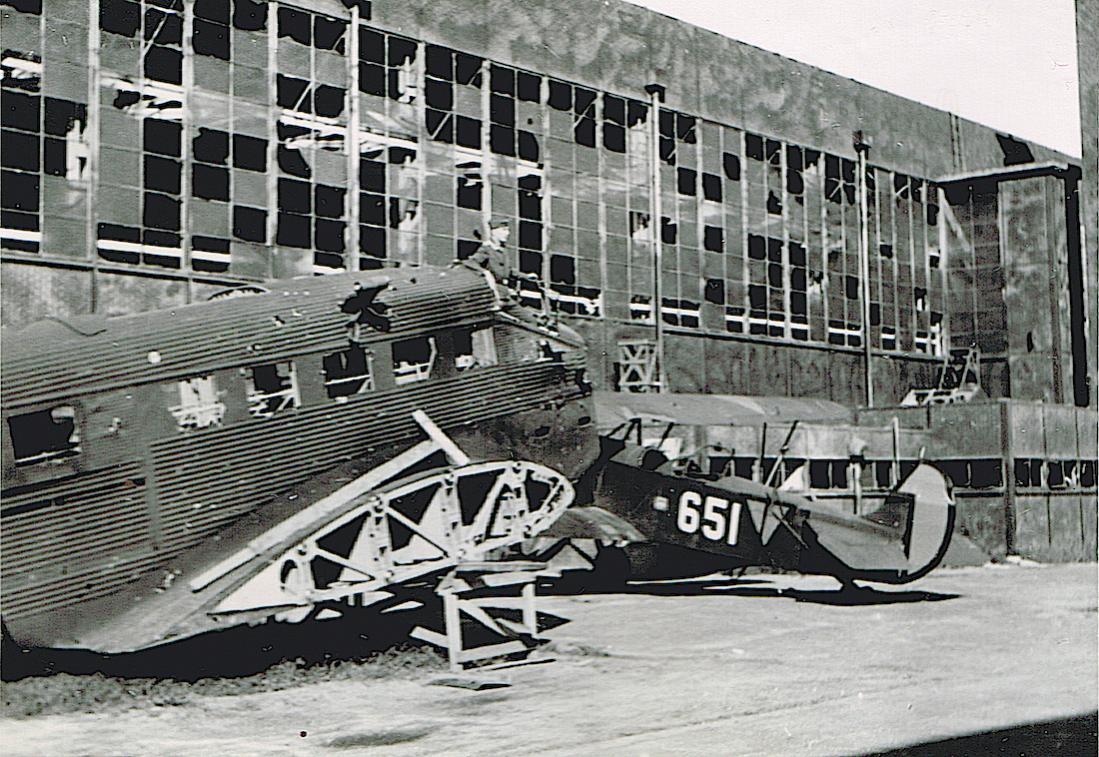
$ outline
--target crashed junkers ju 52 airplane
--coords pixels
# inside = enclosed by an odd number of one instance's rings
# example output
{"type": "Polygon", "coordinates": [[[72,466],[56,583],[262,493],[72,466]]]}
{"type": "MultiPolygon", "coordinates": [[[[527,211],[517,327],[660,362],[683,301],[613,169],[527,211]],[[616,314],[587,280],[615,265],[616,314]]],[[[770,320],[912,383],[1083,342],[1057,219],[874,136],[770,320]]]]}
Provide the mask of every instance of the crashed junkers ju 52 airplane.
{"type": "Polygon", "coordinates": [[[130,316],[47,320],[3,335],[2,611],[6,633],[23,645],[127,652],[246,622],[303,620],[401,596],[401,586],[438,577],[459,564],[491,558],[541,535],[675,544],[719,556],[730,566],[760,564],[857,580],[905,583],[937,565],[952,531],[953,505],[941,475],[921,465],[867,516],[738,478],[704,481],[672,474],[659,457],[596,431],[582,339],[565,325],[525,308],[486,271],[458,265],[296,279],[226,291],[208,302],[130,316]]]}

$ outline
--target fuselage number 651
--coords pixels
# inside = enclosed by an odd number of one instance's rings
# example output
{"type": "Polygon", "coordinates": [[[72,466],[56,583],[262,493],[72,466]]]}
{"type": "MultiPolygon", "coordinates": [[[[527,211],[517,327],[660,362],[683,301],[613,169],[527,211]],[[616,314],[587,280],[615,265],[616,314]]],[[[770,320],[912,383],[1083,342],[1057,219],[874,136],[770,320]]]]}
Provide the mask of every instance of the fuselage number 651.
{"type": "Polygon", "coordinates": [[[713,541],[723,541],[729,545],[737,544],[741,507],[741,503],[735,501],[731,503],[726,499],[714,496],[707,496],[691,491],[685,491],[679,496],[676,524],[682,532],[690,534],[698,532],[704,537],[713,541]]]}

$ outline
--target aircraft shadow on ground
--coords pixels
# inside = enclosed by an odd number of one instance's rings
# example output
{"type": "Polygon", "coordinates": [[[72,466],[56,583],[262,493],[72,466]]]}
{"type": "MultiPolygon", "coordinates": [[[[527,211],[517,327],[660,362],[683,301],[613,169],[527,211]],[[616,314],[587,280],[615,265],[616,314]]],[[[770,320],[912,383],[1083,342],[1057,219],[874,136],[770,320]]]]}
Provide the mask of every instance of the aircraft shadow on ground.
{"type": "Polygon", "coordinates": [[[945,601],[958,598],[959,594],[912,590],[880,589],[867,587],[806,590],[773,586],[765,577],[724,577],[676,581],[630,581],[624,585],[612,586],[595,583],[587,583],[581,578],[539,588],[542,594],[551,595],[601,594],[608,593],[662,596],[717,596],[786,599],[817,604],[842,606],[881,605],[920,602],[945,601]]]}
{"type": "MultiPolygon", "coordinates": [[[[135,652],[116,654],[105,654],[80,650],[24,648],[6,638],[3,656],[2,680],[13,681],[29,677],[65,673],[73,675],[100,675],[123,679],[152,678],[191,682],[207,678],[243,678],[263,673],[287,661],[306,667],[365,660],[393,653],[421,653],[428,662],[434,654],[443,665],[443,652],[435,652],[435,648],[410,639],[409,633],[418,625],[441,630],[441,607],[416,609],[385,613],[359,612],[339,619],[241,626],[202,635],[135,652]]],[[[540,611],[537,618],[540,631],[550,630],[569,622],[566,618],[540,611]]],[[[516,610],[503,615],[517,621],[521,613],[516,610]]],[[[476,631],[463,623],[466,636],[476,631]]]]}
{"type": "Polygon", "coordinates": [[[1097,740],[1099,733],[1099,713],[1094,712],[1055,720],[1030,723],[1008,728],[908,746],[867,756],[868,757],[946,757],[956,755],[1054,755],[1059,754],[1079,756],[1096,755],[1099,751],[1097,740]]]}

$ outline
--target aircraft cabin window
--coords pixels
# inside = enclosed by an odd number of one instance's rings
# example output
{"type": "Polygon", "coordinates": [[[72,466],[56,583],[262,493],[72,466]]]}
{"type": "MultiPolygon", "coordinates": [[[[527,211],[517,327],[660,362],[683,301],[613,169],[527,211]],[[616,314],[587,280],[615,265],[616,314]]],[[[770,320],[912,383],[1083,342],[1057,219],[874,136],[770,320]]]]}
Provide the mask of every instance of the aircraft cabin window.
{"type": "Polygon", "coordinates": [[[60,459],[81,453],[79,430],[76,424],[76,415],[74,407],[70,405],[63,405],[52,408],[10,417],[8,421],[16,466],[30,465],[46,461],[60,459]]]}
{"type": "Polygon", "coordinates": [[[253,366],[247,370],[247,394],[250,415],[259,418],[269,418],[280,412],[299,406],[300,400],[294,365],[291,361],[253,366]]]}
{"type": "Polygon", "coordinates": [[[458,370],[497,365],[498,360],[492,327],[474,330],[463,330],[455,333],[455,362],[458,370]]]}
{"type": "Polygon", "coordinates": [[[328,397],[337,400],[375,389],[372,371],[372,354],[357,345],[349,349],[325,355],[322,359],[324,374],[324,384],[328,397]]]}
{"type": "Polygon", "coordinates": [[[395,342],[392,346],[394,379],[397,386],[429,379],[437,354],[434,336],[416,338],[395,342]]]}
{"type": "Polygon", "coordinates": [[[220,396],[216,387],[215,378],[211,375],[194,377],[182,380],[177,383],[179,404],[168,407],[174,417],[180,430],[184,431],[221,425],[225,416],[226,406],[218,400],[220,396]]]}

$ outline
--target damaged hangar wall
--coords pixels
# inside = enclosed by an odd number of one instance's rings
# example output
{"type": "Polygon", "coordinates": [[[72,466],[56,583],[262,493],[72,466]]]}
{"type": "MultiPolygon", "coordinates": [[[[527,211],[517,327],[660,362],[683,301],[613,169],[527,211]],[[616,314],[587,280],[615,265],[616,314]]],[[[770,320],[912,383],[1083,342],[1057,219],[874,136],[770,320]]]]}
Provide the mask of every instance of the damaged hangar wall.
{"type": "MultiPolygon", "coordinates": [[[[400,263],[445,264],[477,247],[476,232],[491,215],[510,219],[514,266],[543,280],[557,309],[574,316],[597,349],[596,384],[613,385],[623,338],[647,339],[652,330],[652,229],[664,238],[662,285],[670,387],[682,391],[778,393],[860,402],[862,340],[869,331],[878,401],[897,401],[912,384],[925,384],[982,283],[953,269],[940,220],[946,203],[935,178],[1003,166],[1003,143],[991,129],[621,2],[488,0],[264,3],[251,0],[5,0],[4,13],[5,180],[4,239],[3,323],[22,323],[49,313],[126,312],[198,299],[221,284],[400,263]],[[873,136],[868,182],[871,210],[871,327],[863,329],[853,130],[873,136]],[[660,129],[662,219],[650,219],[649,111],[644,87],[654,81],[668,88],[660,129]]],[[[1033,161],[1065,159],[1050,150],[1030,145],[1033,161]]],[[[1006,395],[1016,388],[1005,378],[993,390],[1006,395]]]]}

